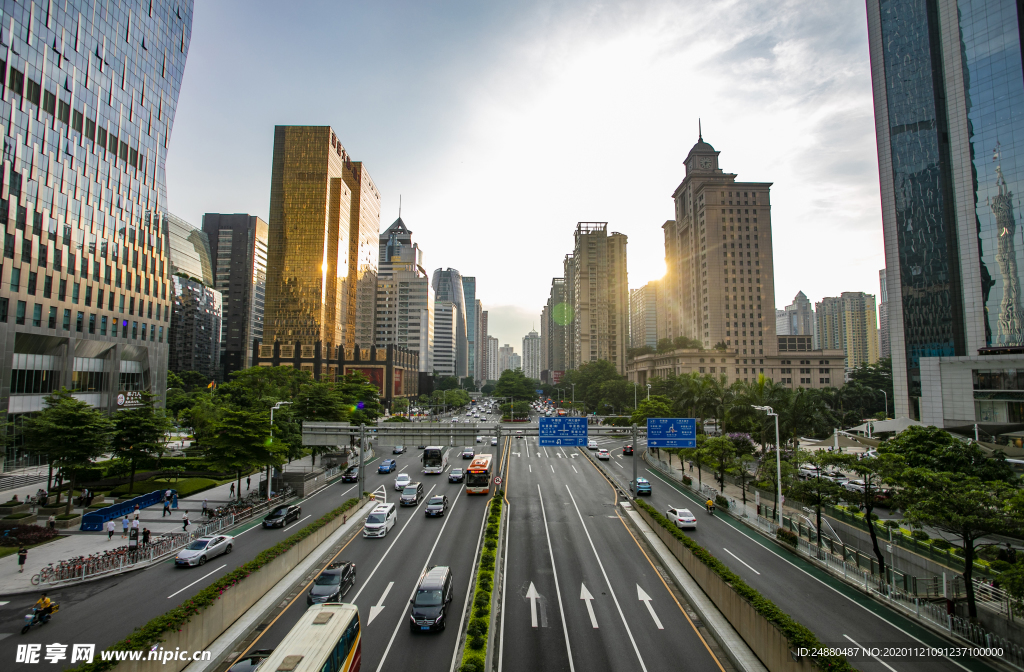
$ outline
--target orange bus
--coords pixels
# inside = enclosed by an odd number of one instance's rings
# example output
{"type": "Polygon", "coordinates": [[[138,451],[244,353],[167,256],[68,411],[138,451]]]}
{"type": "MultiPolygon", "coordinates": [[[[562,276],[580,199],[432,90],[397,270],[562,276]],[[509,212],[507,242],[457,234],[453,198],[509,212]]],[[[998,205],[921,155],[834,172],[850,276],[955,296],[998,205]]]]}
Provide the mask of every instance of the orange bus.
{"type": "Polygon", "coordinates": [[[492,454],[480,454],[473,459],[466,471],[465,482],[465,488],[466,494],[488,494],[491,480],[491,472],[492,454]]]}

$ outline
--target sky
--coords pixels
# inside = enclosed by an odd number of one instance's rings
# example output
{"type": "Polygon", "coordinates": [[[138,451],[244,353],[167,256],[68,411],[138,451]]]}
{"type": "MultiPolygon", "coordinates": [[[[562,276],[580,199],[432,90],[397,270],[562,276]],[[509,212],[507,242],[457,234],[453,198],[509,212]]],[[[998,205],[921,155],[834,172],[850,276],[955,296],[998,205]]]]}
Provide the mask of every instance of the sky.
{"type": "Polygon", "coordinates": [[[572,250],[576,222],[608,222],[609,230],[627,234],[629,287],[638,287],[665,274],[662,224],[673,216],[672,193],[685,176],[682,161],[696,140],[699,118],[704,139],[720,151],[719,165],[742,181],[771,182],[776,306],[785,307],[801,289],[812,302],[849,290],[878,294],[878,272],[884,259],[865,9],[862,0],[627,1],[353,2],[198,1],[195,6],[192,36],[167,162],[169,210],[198,226],[205,212],[244,212],[268,219],[274,125],[330,125],[353,158],[363,162],[382,195],[381,231],[401,215],[424,253],[426,270],[451,267],[477,279],[477,296],[489,312],[490,334],[521,351],[521,338],[538,324],[552,278],[561,276],[562,258],[572,250]]]}

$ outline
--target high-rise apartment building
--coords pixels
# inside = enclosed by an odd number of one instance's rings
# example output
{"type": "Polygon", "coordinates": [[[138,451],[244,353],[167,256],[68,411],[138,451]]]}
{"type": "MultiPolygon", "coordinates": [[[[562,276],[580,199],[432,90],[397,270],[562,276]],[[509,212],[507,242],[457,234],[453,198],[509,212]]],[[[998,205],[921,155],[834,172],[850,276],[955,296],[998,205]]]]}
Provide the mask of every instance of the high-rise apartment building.
{"type": "Polygon", "coordinates": [[[823,349],[843,350],[845,354],[845,365],[848,370],[864,364],[874,364],[878,359],[878,336],[877,332],[875,296],[859,292],[843,292],[840,297],[826,297],[815,305],[819,336],[823,349]]]}
{"type": "Polygon", "coordinates": [[[517,369],[522,369],[522,357],[517,353],[513,353],[509,357],[509,368],[514,370],[517,369]]]}
{"type": "Polygon", "coordinates": [[[804,293],[800,290],[790,305],[786,306],[784,310],[776,310],[776,329],[777,335],[808,335],[813,336],[816,330],[815,324],[816,320],[813,306],[804,293]]]}
{"type": "Polygon", "coordinates": [[[501,373],[499,352],[500,350],[499,341],[496,337],[488,336],[487,343],[488,371],[488,380],[495,381],[499,379],[501,373]]]}
{"type": "Polygon", "coordinates": [[[513,346],[506,344],[498,348],[498,357],[499,379],[500,373],[510,369],[521,368],[521,363],[517,365],[513,363],[521,358],[516,354],[513,346]]]}
{"type": "Polygon", "coordinates": [[[642,287],[630,290],[630,347],[635,348],[646,346],[656,348],[658,339],[657,330],[658,281],[651,281],[642,287]]]}
{"type": "Polygon", "coordinates": [[[880,290],[878,310],[879,330],[879,358],[884,359],[891,357],[889,333],[888,306],[888,299],[886,283],[886,270],[882,268],[879,272],[880,284],[880,290]]]}
{"type": "Polygon", "coordinates": [[[980,423],[1016,423],[1024,420],[1023,386],[1012,373],[1024,367],[1024,319],[1019,270],[1024,264],[1024,247],[1017,236],[1017,207],[1024,177],[1024,120],[1016,112],[1024,101],[1024,70],[1022,66],[1022,6],[1012,0],[968,0],[910,4],[895,11],[889,2],[867,1],[884,238],[890,351],[893,365],[895,416],[909,416],[940,427],[980,423]]]}
{"type": "Polygon", "coordinates": [[[168,234],[171,279],[171,317],[168,335],[168,370],[177,373],[197,371],[210,380],[215,380],[221,376],[220,360],[221,348],[222,297],[220,291],[214,289],[213,270],[209,241],[206,233],[169,212],[165,217],[168,234]]]}
{"type": "Polygon", "coordinates": [[[488,330],[488,311],[480,310],[480,326],[478,342],[478,361],[480,381],[481,387],[489,378],[490,372],[488,350],[488,341],[489,337],[488,330]]]}
{"type": "Polygon", "coordinates": [[[522,364],[523,372],[527,378],[535,379],[539,381],[541,376],[541,336],[535,330],[531,330],[522,340],[522,364]]]}
{"type": "Polygon", "coordinates": [[[254,340],[262,341],[266,293],[268,224],[258,217],[246,214],[207,213],[203,217],[203,231],[209,239],[214,276],[213,287],[220,291],[223,297],[220,359],[222,380],[227,380],[233,372],[252,366],[254,340]]]}
{"type": "Polygon", "coordinates": [[[166,387],[170,293],[168,238],[163,216],[167,209],[165,163],[191,35],[193,2],[81,2],[72,3],[3,3],[3,85],[0,121],[6,134],[0,214],[5,230],[0,311],[0,404],[14,423],[14,434],[3,453],[5,470],[31,461],[20,447],[20,423],[25,414],[42,410],[43,395],[65,386],[89,405],[111,411],[136,403],[139,391],[153,392],[162,403],[166,387]]]}
{"type": "Polygon", "coordinates": [[[434,345],[432,354],[433,370],[438,377],[458,376],[457,358],[458,354],[457,342],[458,336],[458,320],[459,310],[456,304],[446,301],[435,301],[434,308],[434,345]]]}
{"type": "Polygon", "coordinates": [[[673,311],[668,320],[670,334],[700,340],[707,350],[721,344],[737,350],[741,356],[773,356],[777,351],[770,204],[770,182],[736,182],[737,174],[725,173],[719,166],[719,153],[700,136],[685,158],[686,176],[673,194],[676,217],[663,225],[666,249],[666,309],[673,311]]]}
{"type": "Polygon", "coordinates": [[[566,254],[563,260],[564,300],[566,307],[565,315],[564,356],[564,370],[575,370],[580,363],[576,360],[577,351],[574,340],[575,286],[575,261],[572,254],[566,254]]]}
{"type": "Polygon", "coordinates": [[[566,301],[565,278],[552,278],[549,295],[541,316],[542,361],[541,366],[541,381],[552,385],[560,380],[566,369],[566,342],[567,326],[571,319],[572,309],[566,301]]]}
{"type": "MultiPolygon", "coordinates": [[[[454,375],[461,378],[468,375],[468,331],[466,295],[462,277],[458,270],[452,268],[444,269],[437,268],[433,273],[431,284],[437,302],[453,304],[455,327],[455,349],[454,357],[455,367],[454,372],[447,375],[454,375]]],[[[447,345],[435,343],[435,353],[447,345]]]]}
{"type": "Polygon", "coordinates": [[[380,194],[362,162],[351,161],[349,170],[343,171],[344,182],[353,195],[350,200],[348,265],[345,300],[347,305],[345,320],[346,331],[344,341],[348,345],[368,346],[375,343],[376,302],[380,226],[380,194]]]}
{"type": "Polygon", "coordinates": [[[606,360],[612,363],[620,373],[625,373],[626,351],[629,341],[629,300],[627,278],[627,237],[620,233],[608,233],[607,222],[578,222],[574,237],[574,248],[572,259],[573,284],[571,298],[573,313],[567,337],[567,348],[573,351],[572,360],[576,367],[588,362],[606,360]]]}
{"type": "Polygon", "coordinates": [[[378,346],[394,344],[418,354],[419,372],[433,373],[432,351],[434,346],[434,317],[435,301],[429,278],[423,268],[423,252],[412,240],[412,234],[400,217],[379,236],[379,249],[375,320],[375,339],[378,346]]]}

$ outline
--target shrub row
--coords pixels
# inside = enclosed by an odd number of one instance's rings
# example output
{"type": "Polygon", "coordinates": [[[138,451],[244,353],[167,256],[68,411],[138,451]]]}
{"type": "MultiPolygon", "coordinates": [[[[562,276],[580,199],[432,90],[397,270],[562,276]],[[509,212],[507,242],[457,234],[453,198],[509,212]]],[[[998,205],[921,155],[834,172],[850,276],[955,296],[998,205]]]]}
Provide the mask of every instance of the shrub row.
{"type": "MultiPolygon", "coordinates": [[[[252,560],[232,571],[164,615],[154,618],[140,628],[136,628],[129,636],[109,647],[108,650],[121,651],[147,649],[162,641],[165,633],[179,630],[197,614],[213,604],[226,591],[238,584],[251,574],[261,569],[272,561],[285,553],[298,543],[358,504],[361,500],[353,498],[274,546],[263,551],[252,560]]],[[[97,672],[113,668],[118,662],[98,660],[73,668],[69,672],[97,672]]]]}
{"type": "Polygon", "coordinates": [[[11,528],[8,535],[0,537],[0,546],[11,547],[17,547],[23,545],[28,545],[37,544],[57,536],[57,531],[48,528],[35,525],[18,525],[11,528]]]}
{"type": "MultiPolygon", "coordinates": [[[[216,486],[218,482],[207,478],[187,478],[176,481],[161,479],[152,479],[144,481],[137,481],[134,485],[134,495],[140,495],[158,490],[175,489],[179,499],[216,486]]],[[[111,491],[111,496],[125,496],[128,492],[129,486],[127,484],[118,486],[111,491]]]]}
{"type": "Polygon", "coordinates": [[[503,491],[498,490],[490,503],[489,514],[485,531],[484,544],[476,579],[472,605],[471,617],[467,627],[467,633],[460,672],[484,672],[490,620],[491,597],[493,588],[495,564],[503,501],[503,491]]]}
{"type": "MultiPolygon", "coordinates": [[[[814,633],[784,612],[776,605],[747,584],[743,580],[709,552],[686,535],[655,509],[640,499],[636,499],[633,503],[644,510],[660,525],[667,530],[676,538],[701,562],[727,583],[759,613],[783,633],[793,649],[805,648],[812,649],[823,647],[814,633]]],[[[820,669],[832,672],[855,672],[855,668],[850,664],[844,656],[821,656],[813,658],[815,665],[820,669]]]]}

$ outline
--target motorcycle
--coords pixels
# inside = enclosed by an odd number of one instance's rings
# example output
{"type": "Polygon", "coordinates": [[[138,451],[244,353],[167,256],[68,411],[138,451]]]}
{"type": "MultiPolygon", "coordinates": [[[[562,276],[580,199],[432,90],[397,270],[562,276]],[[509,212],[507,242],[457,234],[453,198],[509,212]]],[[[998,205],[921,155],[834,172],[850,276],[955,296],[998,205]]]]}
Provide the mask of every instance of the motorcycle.
{"type": "Polygon", "coordinates": [[[22,634],[26,634],[32,626],[37,624],[42,625],[48,623],[53,614],[57,613],[59,606],[57,603],[53,602],[49,613],[40,615],[39,613],[39,609],[33,607],[32,613],[25,615],[25,623],[21,631],[22,634]]]}

